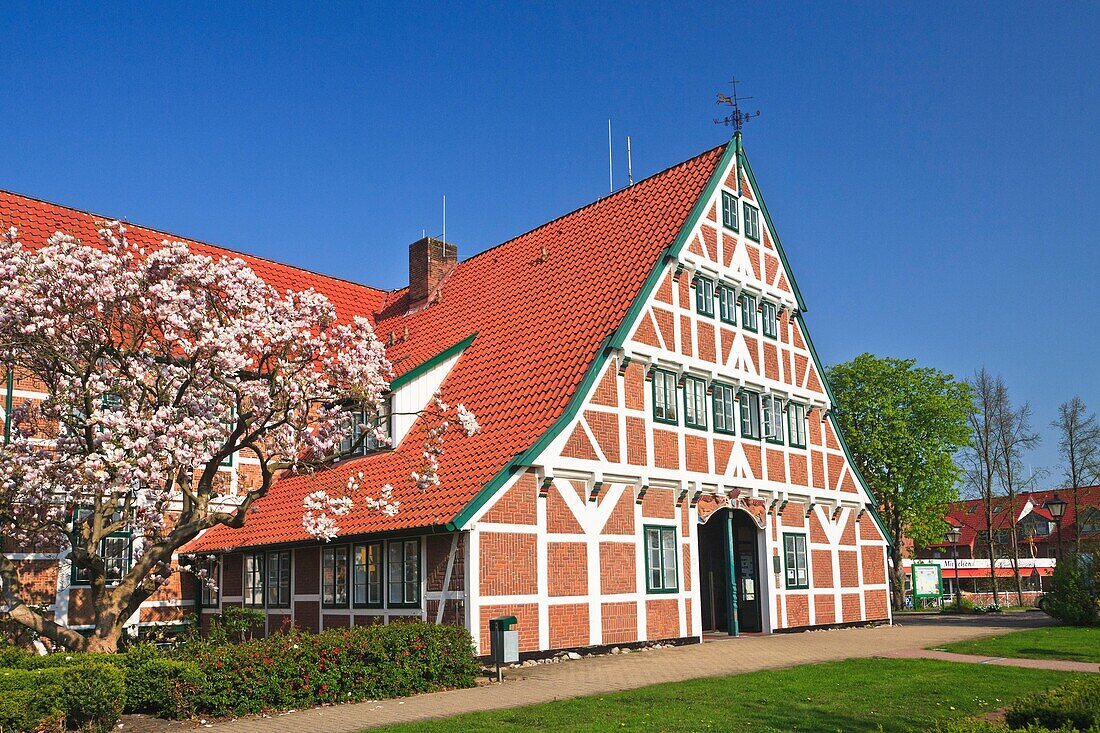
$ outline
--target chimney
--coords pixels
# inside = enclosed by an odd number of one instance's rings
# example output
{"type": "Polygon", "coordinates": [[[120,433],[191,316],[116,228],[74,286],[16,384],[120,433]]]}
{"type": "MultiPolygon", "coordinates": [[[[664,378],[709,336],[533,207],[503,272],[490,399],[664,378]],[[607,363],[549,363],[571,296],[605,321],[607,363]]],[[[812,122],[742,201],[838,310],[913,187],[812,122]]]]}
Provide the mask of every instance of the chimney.
{"type": "Polygon", "coordinates": [[[424,237],[409,246],[409,285],[408,298],[410,305],[424,300],[432,295],[445,277],[457,263],[457,245],[432,237],[424,237]]]}

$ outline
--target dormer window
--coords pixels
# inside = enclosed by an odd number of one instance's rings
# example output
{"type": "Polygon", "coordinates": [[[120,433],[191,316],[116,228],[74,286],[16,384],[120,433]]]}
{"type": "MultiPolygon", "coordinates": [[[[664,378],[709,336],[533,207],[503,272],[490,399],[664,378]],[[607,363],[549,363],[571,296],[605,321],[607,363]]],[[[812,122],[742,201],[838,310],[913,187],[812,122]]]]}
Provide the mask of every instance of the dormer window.
{"type": "Polygon", "coordinates": [[[352,422],[350,431],[340,443],[337,450],[339,456],[360,456],[369,453],[390,448],[392,435],[390,402],[388,398],[380,406],[378,412],[365,410],[348,411],[348,419],[352,422]],[[379,431],[385,440],[379,438],[379,431]]]}

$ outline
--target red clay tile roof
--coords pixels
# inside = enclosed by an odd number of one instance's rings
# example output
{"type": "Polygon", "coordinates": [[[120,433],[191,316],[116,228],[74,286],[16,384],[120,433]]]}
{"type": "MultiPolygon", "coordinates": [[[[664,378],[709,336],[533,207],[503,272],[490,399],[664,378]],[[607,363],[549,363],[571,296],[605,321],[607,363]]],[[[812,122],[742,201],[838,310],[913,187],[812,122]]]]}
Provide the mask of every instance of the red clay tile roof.
{"type": "MultiPolygon", "coordinates": [[[[726,146],[719,146],[458,264],[443,282],[441,301],[407,315],[404,290],[383,294],[382,302],[368,300],[381,316],[376,327],[380,335],[410,333],[408,338],[387,349],[399,375],[477,333],[441,387],[446,402],[464,404],[476,414],[482,430],[477,436],[448,440],[440,471],[441,487],[421,493],[409,479],[423,452],[424,421],[417,422],[396,449],[342,462],[308,476],[292,476],[278,480],[240,530],[215,526],[190,545],[189,550],[201,551],[308,540],[301,524],[303,497],[318,489],[338,490],[354,472],[364,472],[363,486],[374,490],[389,482],[402,509],[395,517],[357,508],[340,522],[342,536],[447,524],[517,455],[530,447],[560,417],[605,341],[621,323],[663,250],[672,244],[722,158],[726,146]]],[[[66,226],[68,220],[58,215],[36,225],[38,236],[66,226]]],[[[1,199],[0,224],[5,224],[6,199],[1,199]]],[[[35,211],[44,205],[28,202],[35,211]]]]}
{"type": "MultiPolygon", "coordinates": [[[[1018,516],[1030,498],[1035,507],[1034,515],[1046,520],[1051,520],[1051,516],[1043,507],[1055,494],[1067,504],[1061,523],[1061,537],[1066,538],[1074,536],[1076,521],[1073,505],[1073,490],[1063,489],[1045,490],[1019,494],[1011,504],[1007,497],[995,497],[993,504],[993,530],[1008,529],[1018,516]]],[[[960,528],[959,546],[973,546],[975,542],[984,542],[987,525],[984,502],[980,498],[951,503],[945,517],[949,523],[960,528]]],[[[1078,489],[1078,499],[1082,512],[1090,510],[1100,513],[1100,485],[1078,489]]],[[[930,547],[949,547],[949,543],[932,543],[930,547]]]]}
{"type": "MultiPolygon", "coordinates": [[[[327,296],[336,307],[340,318],[345,319],[355,315],[370,316],[382,307],[387,291],[308,271],[303,269],[152,229],[125,222],[129,240],[148,249],[158,246],[164,239],[185,242],[194,253],[215,257],[222,256],[238,257],[243,260],[270,285],[281,291],[288,289],[303,290],[311,287],[327,296]]],[[[0,190],[0,225],[5,231],[10,225],[18,228],[21,241],[27,246],[41,246],[57,231],[72,235],[89,244],[99,244],[98,223],[114,218],[94,214],[0,190]]]]}

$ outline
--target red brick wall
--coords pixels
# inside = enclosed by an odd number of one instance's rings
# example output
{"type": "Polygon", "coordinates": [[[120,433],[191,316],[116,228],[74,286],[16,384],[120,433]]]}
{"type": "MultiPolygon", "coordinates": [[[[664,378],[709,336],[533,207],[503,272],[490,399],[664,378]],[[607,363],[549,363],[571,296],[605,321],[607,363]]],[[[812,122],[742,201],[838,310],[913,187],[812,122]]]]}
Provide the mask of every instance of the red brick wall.
{"type": "MultiPolygon", "coordinates": [[[[294,581],[294,590],[296,594],[304,595],[320,593],[320,549],[314,546],[295,549],[292,568],[294,581]]],[[[237,587],[241,587],[239,580],[237,587]]]]}
{"type": "Polygon", "coordinates": [[[865,584],[876,584],[886,582],[884,559],[881,548],[877,546],[870,546],[862,548],[863,579],[865,584]]]}
{"type": "Polygon", "coordinates": [[[635,491],[633,486],[626,486],[615,508],[611,513],[603,529],[603,534],[633,535],[635,531],[634,522],[634,501],[635,491]]]}
{"type": "Polygon", "coordinates": [[[614,364],[610,364],[605,370],[600,382],[592,396],[592,402],[595,404],[613,407],[617,407],[618,403],[618,382],[617,371],[614,364]]]}
{"type": "Polygon", "coordinates": [[[786,597],[787,627],[792,627],[809,626],[808,596],[803,594],[791,594],[786,597]]]}
{"type": "Polygon", "coordinates": [[[528,471],[521,476],[495,503],[491,509],[484,516],[482,521],[498,523],[532,525],[536,524],[536,505],[538,489],[537,478],[533,472],[528,471]]]}
{"type": "Polygon", "coordinates": [[[533,651],[538,649],[538,637],[539,621],[538,604],[524,604],[486,605],[481,607],[481,626],[480,631],[481,649],[483,654],[488,654],[490,649],[489,628],[489,620],[494,617],[503,616],[515,616],[518,624],[514,628],[519,631],[520,651],[533,651]]]}
{"type": "Polygon", "coordinates": [[[812,557],[812,574],[811,583],[814,588],[832,588],[834,584],[832,569],[831,551],[815,549],[811,551],[812,557]]]}
{"type": "Polygon", "coordinates": [[[709,451],[708,440],[703,436],[689,434],[685,436],[685,453],[687,466],[687,470],[701,472],[705,473],[709,471],[709,462],[708,457],[709,451]]]}
{"type": "Polygon", "coordinates": [[[680,636],[678,602],[674,599],[646,599],[647,625],[647,639],[654,640],[676,638],[680,636]]]}
{"type": "Polygon", "coordinates": [[[886,589],[880,590],[869,590],[864,592],[866,611],[866,615],[869,620],[880,620],[888,618],[888,602],[886,589]]]}
{"type": "Polygon", "coordinates": [[[629,410],[644,410],[644,396],[646,387],[645,380],[645,373],[643,367],[637,363],[631,363],[626,367],[624,378],[624,397],[625,407],[629,410]]]}
{"type": "Polygon", "coordinates": [[[846,587],[857,587],[859,583],[857,557],[856,551],[841,550],[838,552],[841,586],[846,587]]]}
{"type": "Polygon", "coordinates": [[[647,518],[660,518],[671,519],[675,517],[674,493],[671,489],[657,488],[650,488],[643,499],[642,508],[642,515],[647,518]]]}
{"type": "Polygon", "coordinates": [[[602,639],[604,644],[626,643],[637,640],[638,619],[637,614],[637,604],[632,602],[601,603],[601,617],[602,639]]]}
{"type": "Polygon", "coordinates": [[[452,567],[449,588],[443,588],[448,560],[453,539],[453,535],[430,535],[425,538],[426,550],[426,586],[428,591],[455,590],[464,590],[465,535],[460,533],[452,567]]]}
{"type": "Polygon", "coordinates": [[[240,596],[243,592],[242,557],[241,553],[232,553],[223,556],[221,573],[222,577],[221,589],[222,595],[240,596]]]}
{"type": "Polygon", "coordinates": [[[676,469],[680,468],[679,461],[679,442],[677,433],[667,430],[653,429],[654,461],[657,467],[662,468],[676,469]]]}
{"type": "Polygon", "coordinates": [[[585,543],[577,542],[552,542],[547,545],[548,592],[549,596],[579,596],[588,594],[587,555],[585,543]]]}
{"type": "Polygon", "coordinates": [[[844,593],[842,596],[842,609],[843,617],[842,621],[846,623],[853,622],[861,621],[860,606],[860,593],[844,593]]]}
{"type": "Polygon", "coordinates": [[[835,615],[835,603],[833,594],[815,594],[814,598],[815,606],[815,624],[819,625],[826,624],[831,624],[836,622],[835,615]]]}
{"type": "Polygon", "coordinates": [[[604,595],[619,593],[631,593],[637,590],[636,574],[636,545],[632,543],[610,542],[602,542],[599,546],[601,575],[600,582],[600,593],[604,595]]]}
{"type": "Polygon", "coordinates": [[[320,615],[320,603],[317,601],[294,601],[294,613],[295,623],[298,628],[313,632],[319,631],[320,615]]]}
{"type": "Polygon", "coordinates": [[[589,612],[588,604],[574,604],[554,605],[548,607],[549,641],[551,648],[562,648],[586,646],[590,643],[589,612]]]}
{"type": "Polygon", "coordinates": [[[481,582],[480,593],[484,596],[533,594],[537,592],[536,537],[532,534],[522,534],[487,532],[480,535],[480,574],[481,582]]]}
{"type": "Polygon", "coordinates": [[[626,416],[627,462],[633,465],[647,465],[648,457],[645,430],[645,420],[642,418],[626,416]]]}

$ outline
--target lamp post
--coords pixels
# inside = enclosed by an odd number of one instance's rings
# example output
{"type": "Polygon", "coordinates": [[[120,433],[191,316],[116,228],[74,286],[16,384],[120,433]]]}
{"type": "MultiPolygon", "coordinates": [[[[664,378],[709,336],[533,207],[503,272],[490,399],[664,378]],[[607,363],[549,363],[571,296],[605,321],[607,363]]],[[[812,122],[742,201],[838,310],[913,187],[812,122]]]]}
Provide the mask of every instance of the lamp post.
{"type": "Polygon", "coordinates": [[[1068,503],[1057,496],[1059,495],[1054,494],[1051,499],[1044,503],[1043,507],[1051,516],[1056,526],[1056,557],[1059,562],[1062,554],[1061,545],[1061,533],[1060,526],[1068,503]]]}
{"type": "Polygon", "coordinates": [[[954,586],[955,594],[954,603],[958,611],[961,605],[961,588],[958,575],[957,552],[957,544],[960,538],[961,534],[960,528],[951,524],[949,529],[945,534],[945,540],[951,545],[954,570],[954,586]]]}

